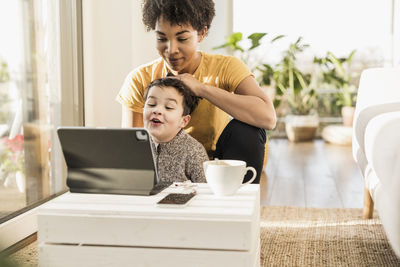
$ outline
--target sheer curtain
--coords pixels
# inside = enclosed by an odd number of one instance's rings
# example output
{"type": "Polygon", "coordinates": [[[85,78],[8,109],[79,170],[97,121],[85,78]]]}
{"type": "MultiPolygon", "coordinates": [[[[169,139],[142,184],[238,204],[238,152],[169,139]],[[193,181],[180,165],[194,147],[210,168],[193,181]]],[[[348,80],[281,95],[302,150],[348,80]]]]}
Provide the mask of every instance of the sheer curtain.
{"type": "Polygon", "coordinates": [[[81,3],[77,0],[65,1],[43,0],[28,1],[24,0],[1,0],[0,5],[0,250],[4,249],[35,230],[36,222],[34,217],[27,230],[17,229],[18,237],[8,229],[15,219],[26,214],[31,209],[55,195],[65,191],[65,167],[55,129],[67,120],[69,125],[80,125],[84,122],[77,120],[81,111],[78,79],[77,56],[77,40],[71,37],[78,33],[70,25],[76,25],[76,8],[81,3]],[[61,75],[64,71],[69,75],[61,75]]]}

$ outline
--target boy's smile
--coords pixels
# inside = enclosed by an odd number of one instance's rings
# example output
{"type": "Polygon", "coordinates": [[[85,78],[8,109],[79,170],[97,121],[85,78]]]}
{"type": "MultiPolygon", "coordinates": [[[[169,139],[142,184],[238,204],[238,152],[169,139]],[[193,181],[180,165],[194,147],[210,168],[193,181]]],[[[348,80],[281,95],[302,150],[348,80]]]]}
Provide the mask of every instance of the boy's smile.
{"type": "Polygon", "coordinates": [[[159,119],[155,118],[153,118],[151,119],[150,120],[153,125],[163,124],[162,123],[159,119]]]}
{"type": "Polygon", "coordinates": [[[168,142],[174,138],[182,128],[186,126],[190,119],[190,115],[183,116],[183,97],[174,87],[166,87],[153,86],[149,90],[144,109],[143,116],[144,126],[150,133],[155,143],[163,143],[168,142]]]}

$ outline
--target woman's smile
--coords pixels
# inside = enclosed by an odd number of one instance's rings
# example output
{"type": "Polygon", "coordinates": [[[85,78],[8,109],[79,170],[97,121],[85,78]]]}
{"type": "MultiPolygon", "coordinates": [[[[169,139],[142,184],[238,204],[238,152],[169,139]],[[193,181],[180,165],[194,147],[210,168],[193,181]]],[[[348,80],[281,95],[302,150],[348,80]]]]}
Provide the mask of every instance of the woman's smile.
{"type": "Polygon", "coordinates": [[[174,67],[179,65],[180,64],[181,64],[184,59],[182,58],[168,58],[168,63],[173,66],[174,66],[174,67]]]}

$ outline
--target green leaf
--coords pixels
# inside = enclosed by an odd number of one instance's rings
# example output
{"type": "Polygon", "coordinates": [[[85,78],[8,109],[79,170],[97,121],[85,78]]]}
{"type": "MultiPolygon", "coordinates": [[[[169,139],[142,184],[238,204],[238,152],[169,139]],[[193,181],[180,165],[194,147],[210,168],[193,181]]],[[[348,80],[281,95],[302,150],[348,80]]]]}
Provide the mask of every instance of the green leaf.
{"type": "Polygon", "coordinates": [[[268,34],[266,33],[254,33],[250,35],[247,38],[251,40],[252,44],[252,46],[248,49],[251,50],[261,45],[260,40],[266,35],[268,34]]]}
{"type": "Polygon", "coordinates": [[[335,68],[337,71],[340,77],[343,78],[345,77],[345,72],[344,68],[342,64],[337,57],[336,57],[332,54],[334,53],[328,52],[328,59],[334,64],[335,68]]]}
{"type": "Polygon", "coordinates": [[[224,48],[229,46],[229,44],[227,43],[225,43],[219,46],[214,47],[211,49],[215,50],[224,48]]]}
{"type": "Polygon", "coordinates": [[[300,84],[302,89],[305,89],[307,86],[303,78],[303,77],[300,72],[296,71],[295,73],[296,77],[298,80],[300,84]]]}
{"type": "Polygon", "coordinates": [[[283,83],[278,83],[277,86],[279,89],[279,90],[277,90],[278,95],[279,93],[279,91],[282,92],[282,95],[287,93],[287,92],[286,88],[281,84],[283,83]]]}
{"type": "Polygon", "coordinates": [[[288,68],[289,88],[293,90],[294,91],[295,91],[294,82],[293,67],[294,63],[290,62],[292,64],[289,64],[288,68]]]}
{"type": "Polygon", "coordinates": [[[356,53],[356,49],[354,49],[354,51],[353,49],[347,58],[347,61],[349,65],[352,61],[355,53],[356,53]]]}
{"type": "Polygon", "coordinates": [[[281,100],[276,98],[275,98],[273,102],[274,107],[276,110],[279,106],[281,102],[281,100]]]}
{"type": "Polygon", "coordinates": [[[241,32],[235,32],[237,33],[232,33],[228,38],[228,39],[227,43],[233,45],[231,44],[236,44],[240,41],[242,40],[242,36],[243,36],[241,32]]]}
{"type": "Polygon", "coordinates": [[[244,50],[238,43],[242,40],[242,36],[243,36],[241,32],[235,32],[237,33],[233,33],[228,39],[228,42],[227,42],[231,48],[232,47],[235,50],[241,50],[239,51],[244,52],[244,50]]]}
{"type": "Polygon", "coordinates": [[[274,73],[274,69],[268,64],[262,64],[262,65],[255,68],[261,72],[261,84],[264,85],[271,85],[271,81],[273,78],[274,73]]]}
{"type": "Polygon", "coordinates": [[[233,33],[228,37],[227,42],[219,46],[212,48],[214,49],[218,49],[227,47],[231,47],[234,50],[239,50],[244,53],[244,49],[238,44],[242,39],[242,33],[240,32],[235,32],[237,33],[233,33]]]}
{"type": "Polygon", "coordinates": [[[277,36],[270,41],[272,43],[284,37],[286,37],[286,35],[279,35],[277,36]]]}

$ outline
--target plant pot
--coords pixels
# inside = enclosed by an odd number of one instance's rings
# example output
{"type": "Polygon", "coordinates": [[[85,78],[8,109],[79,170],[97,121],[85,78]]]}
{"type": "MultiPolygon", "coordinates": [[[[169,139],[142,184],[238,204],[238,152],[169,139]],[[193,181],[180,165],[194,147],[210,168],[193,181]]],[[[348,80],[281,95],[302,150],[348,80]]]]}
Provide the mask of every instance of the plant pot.
{"type": "Polygon", "coordinates": [[[341,113],[343,121],[343,125],[345,126],[349,126],[351,127],[353,123],[354,114],[355,110],[355,107],[347,106],[343,106],[341,110],[341,113]]]}
{"type": "Polygon", "coordinates": [[[319,125],[319,118],[317,114],[313,115],[287,115],[285,119],[285,128],[288,139],[292,142],[310,141],[314,139],[317,129],[319,125]]]}

